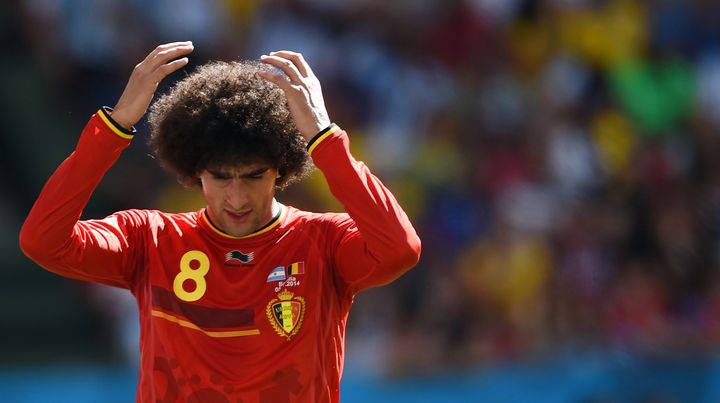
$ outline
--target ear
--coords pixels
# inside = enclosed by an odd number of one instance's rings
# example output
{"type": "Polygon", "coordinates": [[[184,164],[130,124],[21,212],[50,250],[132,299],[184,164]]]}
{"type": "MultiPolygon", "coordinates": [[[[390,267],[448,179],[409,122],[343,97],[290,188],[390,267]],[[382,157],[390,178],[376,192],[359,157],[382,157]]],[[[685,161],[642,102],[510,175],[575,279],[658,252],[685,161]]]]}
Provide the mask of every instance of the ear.
{"type": "Polygon", "coordinates": [[[187,176],[185,177],[178,175],[177,179],[180,184],[187,188],[193,189],[192,188],[198,187],[202,188],[202,183],[201,179],[199,175],[193,176],[187,176]]]}
{"type": "Polygon", "coordinates": [[[193,180],[194,184],[200,188],[202,189],[203,188],[203,184],[202,180],[201,175],[202,172],[196,172],[194,177],[193,180]]]}
{"type": "Polygon", "coordinates": [[[279,170],[278,168],[277,173],[275,179],[275,187],[281,189],[284,187],[286,181],[283,173],[280,168],[279,170]]]}

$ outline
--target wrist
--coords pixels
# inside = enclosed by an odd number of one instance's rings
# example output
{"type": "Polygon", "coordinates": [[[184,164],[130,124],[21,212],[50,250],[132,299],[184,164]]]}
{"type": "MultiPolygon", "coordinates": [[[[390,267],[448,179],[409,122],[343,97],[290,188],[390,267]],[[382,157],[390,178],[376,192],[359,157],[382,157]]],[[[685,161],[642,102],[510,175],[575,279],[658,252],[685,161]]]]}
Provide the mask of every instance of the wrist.
{"type": "Polygon", "coordinates": [[[326,129],[332,125],[332,121],[328,118],[327,112],[321,111],[315,111],[312,115],[313,119],[310,121],[306,121],[307,125],[303,125],[304,127],[301,133],[307,142],[310,142],[320,132],[326,129]]]}
{"type": "Polygon", "coordinates": [[[127,130],[134,130],[134,125],[136,122],[126,116],[121,110],[119,111],[115,109],[106,108],[108,115],[112,117],[113,121],[118,125],[127,130]]]}
{"type": "Polygon", "coordinates": [[[129,139],[133,137],[136,133],[136,128],[132,125],[130,125],[129,128],[125,126],[116,120],[116,116],[113,115],[113,109],[104,105],[98,112],[100,116],[113,131],[121,137],[129,139]]]}
{"type": "Polygon", "coordinates": [[[311,138],[308,142],[306,147],[307,151],[311,154],[318,144],[338,130],[339,130],[339,126],[334,123],[330,123],[325,127],[320,130],[314,135],[311,138]]]}

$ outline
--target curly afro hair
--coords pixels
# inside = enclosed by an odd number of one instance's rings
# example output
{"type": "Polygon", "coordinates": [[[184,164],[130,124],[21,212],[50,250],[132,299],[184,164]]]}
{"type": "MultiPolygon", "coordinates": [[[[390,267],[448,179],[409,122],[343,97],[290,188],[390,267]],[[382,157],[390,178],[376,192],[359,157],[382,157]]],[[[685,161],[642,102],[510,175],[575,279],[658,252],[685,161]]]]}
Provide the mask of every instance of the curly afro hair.
{"type": "Polygon", "coordinates": [[[311,170],[305,140],[298,131],[287,107],[285,94],[275,85],[255,75],[259,71],[268,71],[272,69],[261,63],[248,61],[222,62],[216,61],[201,66],[194,72],[174,85],[168,93],[162,96],[152,105],[148,118],[151,129],[149,144],[154,153],[165,167],[178,175],[179,181],[188,186],[199,185],[198,174],[209,167],[246,165],[256,163],[268,164],[278,169],[280,176],[276,183],[281,189],[306,175],[311,170]]]}

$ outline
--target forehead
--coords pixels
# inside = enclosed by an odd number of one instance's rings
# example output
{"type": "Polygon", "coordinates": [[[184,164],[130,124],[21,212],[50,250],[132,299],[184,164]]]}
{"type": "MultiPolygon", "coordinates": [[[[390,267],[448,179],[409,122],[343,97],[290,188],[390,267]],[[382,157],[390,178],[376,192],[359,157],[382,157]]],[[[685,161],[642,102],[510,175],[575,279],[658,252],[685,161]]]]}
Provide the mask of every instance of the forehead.
{"type": "Polygon", "coordinates": [[[256,162],[257,163],[241,164],[222,164],[207,166],[206,171],[214,173],[219,173],[228,174],[233,176],[246,174],[260,171],[261,170],[265,170],[272,169],[271,165],[266,163],[256,162]]]}

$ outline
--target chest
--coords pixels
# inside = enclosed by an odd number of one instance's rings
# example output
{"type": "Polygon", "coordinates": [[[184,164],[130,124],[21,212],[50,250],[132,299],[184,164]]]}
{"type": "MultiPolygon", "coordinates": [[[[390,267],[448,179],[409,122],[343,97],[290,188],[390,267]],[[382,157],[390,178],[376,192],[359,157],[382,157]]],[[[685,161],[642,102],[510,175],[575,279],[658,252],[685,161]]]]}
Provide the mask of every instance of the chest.
{"type": "Polygon", "coordinates": [[[256,295],[265,295],[283,287],[304,290],[308,289],[322,279],[324,273],[327,269],[323,241],[317,234],[307,232],[291,234],[264,242],[242,244],[218,243],[203,236],[172,236],[158,237],[157,246],[148,251],[147,262],[150,269],[149,278],[152,284],[169,287],[182,301],[195,301],[205,298],[212,300],[216,298],[227,301],[248,299],[256,295]]]}
{"type": "Polygon", "coordinates": [[[240,244],[220,243],[202,236],[172,236],[158,237],[157,246],[149,250],[146,258],[145,305],[154,317],[182,324],[185,329],[192,328],[214,336],[225,337],[261,333],[291,338],[298,332],[303,322],[319,316],[323,301],[332,289],[332,281],[322,236],[297,232],[265,242],[240,244]]]}

